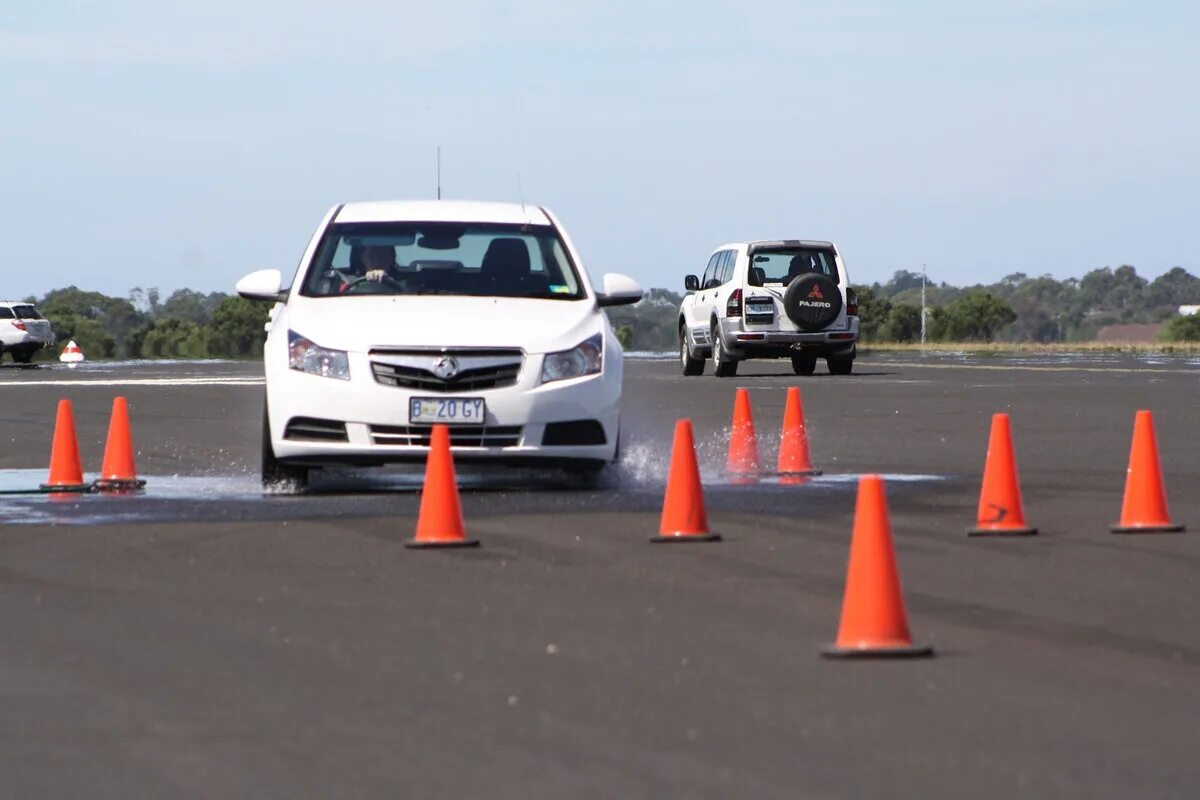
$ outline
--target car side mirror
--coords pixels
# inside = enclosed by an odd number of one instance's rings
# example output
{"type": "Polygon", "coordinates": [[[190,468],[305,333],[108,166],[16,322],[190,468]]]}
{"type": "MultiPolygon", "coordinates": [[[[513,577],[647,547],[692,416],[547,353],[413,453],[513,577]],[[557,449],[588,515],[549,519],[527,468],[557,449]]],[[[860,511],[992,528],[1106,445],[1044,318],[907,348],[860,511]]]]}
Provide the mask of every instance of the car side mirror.
{"type": "Polygon", "coordinates": [[[689,292],[699,291],[699,278],[695,275],[689,275],[691,274],[685,276],[684,282],[685,290],[689,292]]]}
{"type": "Polygon", "coordinates": [[[602,280],[603,291],[597,293],[597,304],[602,307],[632,304],[641,300],[643,293],[639,284],[629,276],[618,273],[606,273],[602,280]]]}
{"type": "Polygon", "coordinates": [[[248,299],[275,302],[282,302],[286,300],[287,292],[281,289],[283,277],[280,271],[275,269],[267,269],[254,272],[245,276],[236,283],[236,294],[248,299]]]}

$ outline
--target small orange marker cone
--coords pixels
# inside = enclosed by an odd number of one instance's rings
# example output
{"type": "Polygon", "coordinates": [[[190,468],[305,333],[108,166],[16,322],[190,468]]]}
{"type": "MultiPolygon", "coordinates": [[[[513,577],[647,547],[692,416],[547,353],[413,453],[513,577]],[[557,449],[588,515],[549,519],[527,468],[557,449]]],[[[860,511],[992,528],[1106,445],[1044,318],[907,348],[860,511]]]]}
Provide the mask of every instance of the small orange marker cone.
{"type": "Polygon", "coordinates": [[[802,484],[806,476],[820,475],[822,471],[813,468],[810,458],[801,395],[798,387],[790,387],[787,392],[777,469],[784,483],[802,484]]]}
{"type": "Polygon", "coordinates": [[[55,430],[53,438],[48,481],[40,487],[45,490],[59,492],[85,492],[91,487],[83,481],[81,465],[71,403],[69,399],[61,399],[58,404],[55,430]]]}
{"type": "Polygon", "coordinates": [[[913,644],[909,631],[901,587],[896,566],[883,479],[877,475],[865,475],[860,478],[844,598],[837,641],[821,650],[824,656],[838,658],[873,657],[916,657],[933,655],[933,647],[913,644]]]}
{"type": "Polygon", "coordinates": [[[119,396],[114,399],[100,476],[95,482],[95,487],[103,491],[129,491],[143,488],[146,482],[137,477],[129,418],[127,399],[119,396]]]}
{"type": "Polygon", "coordinates": [[[445,425],[439,424],[433,426],[416,531],[414,538],[405,542],[405,546],[411,548],[473,547],[479,545],[479,540],[465,538],[461,507],[450,445],[449,431],[445,425]]]}
{"type": "Polygon", "coordinates": [[[666,488],[659,535],[650,540],[657,543],[717,541],[721,539],[720,534],[709,532],[690,419],[677,420],[674,436],[671,465],[666,488]]]}
{"type": "Polygon", "coordinates": [[[1024,517],[1016,463],[1011,437],[1009,414],[998,413],[993,415],[977,517],[976,527],[968,529],[968,536],[1020,536],[1037,534],[1037,529],[1026,525],[1024,517]]]}
{"type": "Polygon", "coordinates": [[[742,481],[734,482],[749,482],[758,477],[760,467],[757,442],[748,390],[740,387],[736,392],[732,421],[726,471],[742,481]]]}
{"type": "Polygon", "coordinates": [[[1179,532],[1185,530],[1185,525],[1172,523],[1169,516],[1164,484],[1162,478],[1152,414],[1147,410],[1139,410],[1136,415],[1120,523],[1110,526],[1113,533],[1168,532],[1179,532]]]}

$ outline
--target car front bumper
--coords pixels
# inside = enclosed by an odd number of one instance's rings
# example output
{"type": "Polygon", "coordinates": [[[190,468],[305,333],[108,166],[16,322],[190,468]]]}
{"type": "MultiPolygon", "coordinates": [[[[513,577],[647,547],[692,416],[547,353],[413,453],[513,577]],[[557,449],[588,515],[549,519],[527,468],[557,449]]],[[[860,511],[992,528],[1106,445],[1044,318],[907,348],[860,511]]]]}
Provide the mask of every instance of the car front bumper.
{"type": "Polygon", "coordinates": [[[267,368],[267,396],[270,438],[277,459],[314,464],[329,463],[369,464],[419,462],[425,459],[429,447],[417,441],[428,436],[429,424],[409,424],[409,402],[412,397],[483,398],[487,407],[484,425],[450,426],[455,460],[538,465],[599,464],[615,460],[622,376],[620,356],[608,351],[603,372],[594,375],[541,384],[542,355],[528,354],[514,385],[475,391],[443,393],[387,385],[375,379],[367,353],[350,353],[351,380],[340,380],[302,373],[272,359],[267,368]],[[603,443],[549,444],[543,442],[547,424],[595,420],[603,429],[603,443]],[[312,440],[288,435],[288,424],[299,417],[345,424],[345,441],[312,440]],[[500,440],[501,446],[483,443],[500,440]]]}

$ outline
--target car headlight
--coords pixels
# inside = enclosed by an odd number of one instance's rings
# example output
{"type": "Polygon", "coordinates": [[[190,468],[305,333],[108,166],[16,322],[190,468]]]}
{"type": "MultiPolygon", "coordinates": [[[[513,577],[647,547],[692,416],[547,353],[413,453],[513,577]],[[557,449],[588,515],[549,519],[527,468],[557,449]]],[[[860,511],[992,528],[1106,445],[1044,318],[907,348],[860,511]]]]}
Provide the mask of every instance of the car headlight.
{"type": "Polygon", "coordinates": [[[350,370],[347,352],[320,347],[294,331],[288,330],[288,344],[289,368],[311,374],[343,380],[350,380],[350,370]]]}
{"type": "Polygon", "coordinates": [[[596,334],[570,350],[549,353],[544,356],[541,382],[545,383],[579,377],[601,372],[603,360],[603,338],[601,334],[596,334]]]}

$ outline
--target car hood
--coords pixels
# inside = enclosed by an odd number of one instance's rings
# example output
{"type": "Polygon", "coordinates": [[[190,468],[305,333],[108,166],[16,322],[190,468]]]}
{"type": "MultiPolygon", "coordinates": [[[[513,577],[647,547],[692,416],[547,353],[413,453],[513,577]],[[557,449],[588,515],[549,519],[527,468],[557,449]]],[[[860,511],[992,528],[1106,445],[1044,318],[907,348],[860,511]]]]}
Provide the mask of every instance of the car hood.
{"type": "Polygon", "coordinates": [[[519,298],[424,295],[315,298],[291,298],[277,321],[319,345],[347,351],[364,351],[378,347],[521,347],[527,352],[548,352],[570,348],[602,328],[602,315],[591,300],[573,301],[519,298]]]}

